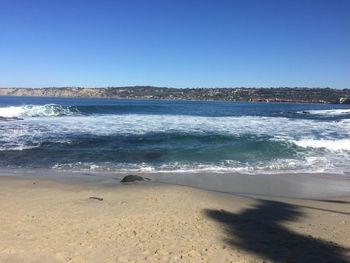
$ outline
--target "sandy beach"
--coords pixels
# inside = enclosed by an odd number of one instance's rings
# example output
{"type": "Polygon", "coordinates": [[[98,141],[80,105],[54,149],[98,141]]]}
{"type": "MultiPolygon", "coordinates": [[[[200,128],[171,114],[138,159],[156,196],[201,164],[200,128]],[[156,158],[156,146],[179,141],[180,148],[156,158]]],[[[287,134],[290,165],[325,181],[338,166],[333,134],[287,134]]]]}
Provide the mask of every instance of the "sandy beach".
{"type": "Polygon", "coordinates": [[[156,183],[145,183],[107,186],[61,182],[43,179],[28,179],[0,176],[0,262],[350,262],[350,197],[342,197],[320,200],[313,200],[282,198],[263,198],[243,197],[207,191],[184,186],[156,183]],[[98,200],[89,197],[103,198],[98,200]]]}

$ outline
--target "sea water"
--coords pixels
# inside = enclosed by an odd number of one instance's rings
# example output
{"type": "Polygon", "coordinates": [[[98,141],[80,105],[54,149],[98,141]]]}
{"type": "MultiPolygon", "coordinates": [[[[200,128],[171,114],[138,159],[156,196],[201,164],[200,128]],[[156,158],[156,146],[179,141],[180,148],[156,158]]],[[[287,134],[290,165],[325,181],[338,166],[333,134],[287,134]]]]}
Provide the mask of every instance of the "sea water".
{"type": "Polygon", "coordinates": [[[142,100],[85,99],[78,98],[0,97],[0,116],[8,118],[19,118],[0,122],[0,168],[49,168],[61,170],[73,170],[128,172],[196,172],[258,174],[267,173],[330,173],[343,174],[348,172],[350,167],[350,105],[265,103],[254,103],[142,100]]]}

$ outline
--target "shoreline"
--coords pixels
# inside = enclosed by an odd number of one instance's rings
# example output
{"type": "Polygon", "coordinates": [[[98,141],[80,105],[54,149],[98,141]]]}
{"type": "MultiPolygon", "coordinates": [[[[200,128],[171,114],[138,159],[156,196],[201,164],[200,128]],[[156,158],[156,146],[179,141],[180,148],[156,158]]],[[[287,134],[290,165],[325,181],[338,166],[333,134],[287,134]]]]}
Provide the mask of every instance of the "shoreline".
{"type": "Polygon", "coordinates": [[[24,179],[39,179],[69,183],[97,186],[113,187],[120,185],[120,180],[125,176],[129,174],[134,174],[149,178],[155,183],[175,185],[195,188],[208,191],[223,193],[239,196],[253,196],[282,197],[302,199],[314,199],[350,196],[350,175],[312,173],[258,174],[254,175],[234,173],[218,173],[208,172],[194,173],[190,172],[186,173],[161,173],[139,172],[125,172],[121,173],[113,172],[96,172],[80,170],[67,170],[45,169],[0,169],[0,177],[5,176],[11,176],[24,179]]]}
{"type": "Polygon", "coordinates": [[[318,200],[308,200],[282,197],[252,196],[240,196],[157,182],[120,185],[82,183],[34,178],[23,178],[1,175],[0,180],[0,208],[2,212],[0,216],[0,262],[96,262],[96,258],[101,262],[262,262],[304,261],[309,262],[347,262],[350,258],[350,197],[325,198],[318,200]],[[103,198],[98,200],[90,197],[103,198]]]}
{"type": "Polygon", "coordinates": [[[282,87],[268,88],[246,87],[207,88],[178,88],[147,86],[127,86],[123,87],[52,87],[40,88],[0,87],[0,96],[19,96],[50,97],[93,98],[134,99],[157,100],[192,101],[216,101],[247,102],[251,101],[256,102],[271,103],[311,103],[334,104],[349,104],[349,89],[312,88],[302,87],[282,87]],[[307,92],[311,90],[317,93],[311,98],[307,92]],[[328,95],[331,90],[333,96],[328,95]]]}
{"type": "Polygon", "coordinates": [[[332,102],[322,102],[316,101],[318,102],[306,101],[278,101],[270,100],[272,101],[258,100],[250,100],[244,101],[236,100],[238,101],[230,100],[226,100],[210,99],[206,100],[190,99],[178,99],[174,98],[170,99],[170,98],[165,99],[159,98],[143,98],[121,97],[85,97],[63,96],[43,96],[21,95],[0,95],[0,97],[26,97],[30,98],[63,99],[85,99],[90,100],[88,99],[95,100],[124,100],[129,101],[127,100],[144,101],[158,101],[181,102],[207,102],[230,103],[236,103],[269,104],[302,104],[336,105],[349,105],[347,104],[338,103],[332,102]]]}

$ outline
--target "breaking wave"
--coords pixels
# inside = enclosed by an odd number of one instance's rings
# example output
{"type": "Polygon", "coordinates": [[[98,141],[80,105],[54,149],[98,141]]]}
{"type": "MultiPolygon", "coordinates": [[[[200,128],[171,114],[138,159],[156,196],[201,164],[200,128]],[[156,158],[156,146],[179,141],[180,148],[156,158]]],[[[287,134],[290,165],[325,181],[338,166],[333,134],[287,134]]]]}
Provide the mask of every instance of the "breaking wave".
{"type": "Polygon", "coordinates": [[[331,140],[321,139],[318,140],[314,139],[302,139],[304,140],[300,140],[294,141],[294,143],[301,147],[308,148],[306,147],[315,148],[324,148],[331,151],[350,151],[350,139],[331,140]]]}
{"type": "Polygon", "coordinates": [[[58,104],[47,104],[45,105],[33,105],[13,106],[0,108],[0,116],[7,118],[15,118],[36,117],[48,117],[69,116],[78,115],[79,111],[74,107],[57,105],[58,104]]]}
{"type": "Polygon", "coordinates": [[[308,114],[322,116],[335,116],[350,115],[350,109],[330,109],[326,110],[316,110],[300,111],[296,113],[303,114],[308,114]]]}
{"type": "Polygon", "coordinates": [[[58,169],[80,169],[104,171],[197,172],[205,171],[218,172],[260,173],[295,172],[345,172],[350,170],[350,109],[331,109],[327,105],[252,104],[181,102],[156,102],[92,100],[38,100],[29,98],[25,106],[9,106],[9,100],[5,101],[0,108],[0,116],[7,118],[18,118],[22,120],[4,121],[0,122],[0,167],[52,167],[58,169]]]}

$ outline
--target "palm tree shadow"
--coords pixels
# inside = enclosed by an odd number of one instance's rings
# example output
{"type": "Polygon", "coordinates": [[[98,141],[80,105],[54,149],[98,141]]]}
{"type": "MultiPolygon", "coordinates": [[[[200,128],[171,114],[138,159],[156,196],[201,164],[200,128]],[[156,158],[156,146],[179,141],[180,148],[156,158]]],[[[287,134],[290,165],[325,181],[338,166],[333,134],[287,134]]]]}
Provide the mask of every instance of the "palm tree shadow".
{"type": "Polygon", "coordinates": [[[294,221],[303,216],[303,214],[297,206],[280,202],[265,200],[259,200],[255,206],[244,210],[240,213],[233,213],[222,210],[205,210],[205,214],[210,218],[223,224],[224,229],[229,236],[225,241],[234,248],[239,248],[274,262],[350,262],[349,249],[343,248],[332,242],[326,242],[312,237],[299,234],[288,229],[282,225],[283,222],[294,221]]]}

